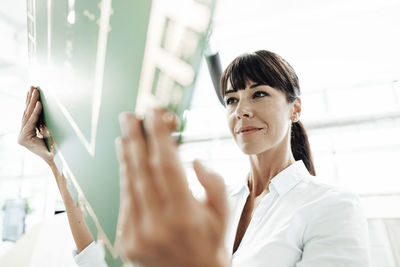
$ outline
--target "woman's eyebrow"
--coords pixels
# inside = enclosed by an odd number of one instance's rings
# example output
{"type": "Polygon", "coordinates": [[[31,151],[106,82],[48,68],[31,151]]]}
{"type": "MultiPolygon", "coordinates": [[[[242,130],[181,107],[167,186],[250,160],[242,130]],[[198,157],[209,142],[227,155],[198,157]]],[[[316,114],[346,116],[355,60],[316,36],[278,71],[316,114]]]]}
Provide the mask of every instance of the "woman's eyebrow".
{"type": "Polygon", "coordinates": [[[225,91],[225,95],[232,93],[237,92],[237,90],[232,89],[230,90],[225,91]]]}
{"type": "MultiPolygon", "coordinates": [[[[259,83],[255,83],[251,85],[250,84],[249,89],[252,89],[259,86],[265,85],[266,84],[259,83]]],[[[234,89],[230,89],[231,90],[227,90],[225,93],[225,95],[232,93],[234,93],[238,91],[234,89]]]]}
{"type": "Polygon", "coordinates": [[[266,85],[261,83],[260,83],[256,83],[249,86],[250,89],[263,85],[266,85]]]}

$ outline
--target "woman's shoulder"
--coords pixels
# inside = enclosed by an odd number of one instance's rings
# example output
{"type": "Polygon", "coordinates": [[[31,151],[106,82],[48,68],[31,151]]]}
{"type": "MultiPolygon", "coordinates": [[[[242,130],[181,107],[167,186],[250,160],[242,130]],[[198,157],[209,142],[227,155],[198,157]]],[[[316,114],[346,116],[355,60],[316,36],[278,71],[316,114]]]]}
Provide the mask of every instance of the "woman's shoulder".
{"type": "Polygon", "coordinates": [[[336,211],[341,211],[341,213],[345,212],[346,210],[354,212],[357,211],[362,211],[362,207],[360,199],[358,195],[353,191],[343,187],[336,185],[334,185],[323,182],[321,178],[309,175],[311,176],[304,178],[297,188],[297,194],[303,195],[304,199],[303,205],[311,208],[315,211],[319,211],[322,213],[336,211]]]}

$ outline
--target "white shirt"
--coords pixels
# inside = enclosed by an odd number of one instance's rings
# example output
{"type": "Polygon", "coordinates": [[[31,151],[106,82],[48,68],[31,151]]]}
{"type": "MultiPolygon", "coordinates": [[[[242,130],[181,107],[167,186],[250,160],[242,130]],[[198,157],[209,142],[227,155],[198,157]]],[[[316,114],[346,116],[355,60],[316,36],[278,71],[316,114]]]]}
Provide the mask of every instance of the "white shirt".
{"type": "Polygon", "coordinates": [[[107,265],[105,261],[105,255],[103,247],[98,243],[94,242],[93,242],[89,245],[83,250],[78,254],[76,250],[73,251],[73,253],[74,259],[78,267],[107,267],[107,265]]]}
{"type": "MultiPolygon", "coordinates": [[[[319,182],[318,178],[311,176],[302,161],[298,161],[282,171],[272,179],[269,188],[269,193],[265,195],[253,213],[250,223],[237,250],[232,257],[232,267],[239,267],[326,267],[370,267],[368,231],[367,224],[361,205],[356,195],[319,182]]],[[[237,228],[244,205],[250,192],[246,181],[242,186],[231,191],[229,195],[229,202],[231,210],[226,239],[226,249],[232,253],[237,228]]]]}
{"type": "MultiPolygon", "coordinates": [[[[368,231],[366,220],[363,214],[361,205],[356,195],[319,182],[317,178],[310,175],[302,161],[298,161],[282,171],[272,179],[269,188],[269,193],[264,196],[255,210],[240,245],[232,257],[232,267],[348,267],[370,267],[368,231]]],[[[234,188],[228,188],[228,197],[230,208],[230,213],[225,245],[228,252],[232,254],[237,227],[245,204],[250,192],[246,181],[241,186],[234,188]]],[[[80,267],[105,266],[104,255],[100,245],[93,243],[74,258],[80,267]]]]}

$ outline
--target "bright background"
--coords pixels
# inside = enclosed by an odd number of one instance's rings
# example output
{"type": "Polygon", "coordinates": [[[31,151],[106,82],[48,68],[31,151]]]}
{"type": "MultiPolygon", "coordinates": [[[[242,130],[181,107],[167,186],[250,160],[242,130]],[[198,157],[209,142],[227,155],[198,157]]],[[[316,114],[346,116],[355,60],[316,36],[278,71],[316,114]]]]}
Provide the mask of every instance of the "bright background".
{"type": "MultiPolygon", "coordinates": [[[[239,54],[265,48],[278,53],[292,65],[299,76],[302,93],[303,111],[301,118],[308,130],[318,176],[325,182],[345,187],[359,194],[368,217],[400,217],[400,103],[400,0],[279,0],[219,0],[213,36],[224,67],[239,54]]],[[[55,183],[44,163],[16,143],[27,90],[29,86],[27,79],[27,45],[25,0],[0,2],[0,208],[6,199],[23,197],[27,199],[31,210],[26,219],[27,230],[54,214],[54,209],[63,208],[55,183]]],[[[198,81],[186,133],[187,143],[181,146],[182,160],[189,164],[193,158],[200,158],[220,172],[228,183],[240,182],[248,171],[247,158],[242,155],[231,139],[226,125],[224,108],[218,102],[205,64],[203,64],[198,81]]],[[[189,178],[195,192],[200,192],[198,185],[191,174],[189,178]]],[[[0,209],[0,237],[2,232],[3,213],[0,209]]]]}

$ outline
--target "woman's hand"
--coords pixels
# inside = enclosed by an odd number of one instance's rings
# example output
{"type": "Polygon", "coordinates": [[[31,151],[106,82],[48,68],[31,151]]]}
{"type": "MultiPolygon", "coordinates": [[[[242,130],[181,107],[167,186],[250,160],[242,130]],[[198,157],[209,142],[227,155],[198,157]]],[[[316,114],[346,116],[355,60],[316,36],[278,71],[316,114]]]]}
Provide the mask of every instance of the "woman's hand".
{"type": "Polygon", "coordinates": [[[180,163],[176,146],[171,134],[171,122],[174,118],[165,110],[155,109],[145,118],[144,123],[132,113],[125,113],[120,116],[120,121],[123,137],[117,139],[117,149],[120,162],[121,188],[121,201],[118,237],[122,255],[126,260],[136,262],[146,267],[179,266],[209,266],[230,266],[230,261],[224,247],[224,240],[227,217],[227,203],[225,189],[223,181],[217,174],[207,169],[199,162],[195,161],[193,166],[199,180],[207,192],[207,199],[203,202],[196,200],[189,191],[184,171],[180,163]]]}
{"type": "Polygon", "coordinates": [[[24,111],[22,120],[20,133],[18,139],[18,143],[45,160],[49,164],[53,162],[54,157],[53,153],[48,151],[43,138],[44,125],[41,125],[40,129],[37,128],[37,123],[39,119],[39,116],[42,110],[42,106],[39,100],[39,91],[35,87],[31,87],[27,94],[25,111],[24,111]]]}
{"type": "Polygon", "coordinates": [[[83,219],[82,209],[77,205],[76,205],[67,188],[67,181],[57,168],[54,162],[54,156],[52,152],[49,152],[47,147],[45,144],[43,137],[45,129],[45,125],[40,125],[38,130],[37,126],[42,107],[39,96],[39,92],[35,87],[31,87],[27,94],[26,103],[26,108],[23,115],[20,133],[18,139],[18,143],[44,159],[49,165],[54,175],[63,200],[66,208],[67,215],[71,230],[78,252],[79,252],[86,248],[89,244],[93,242],[93,239],[83,219]]]}

